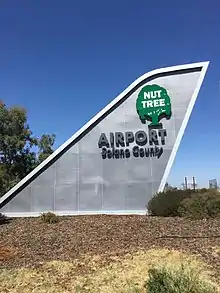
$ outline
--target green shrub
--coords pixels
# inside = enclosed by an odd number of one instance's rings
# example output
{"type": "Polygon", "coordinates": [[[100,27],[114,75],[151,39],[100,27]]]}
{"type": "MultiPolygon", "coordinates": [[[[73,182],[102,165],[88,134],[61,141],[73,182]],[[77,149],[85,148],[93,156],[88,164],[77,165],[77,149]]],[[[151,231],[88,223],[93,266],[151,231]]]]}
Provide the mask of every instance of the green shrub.
{"type": "Polygon", "coordinates": [[[215,218],[220,217],[220,193],[214,190],[209,190],[211,191],[207,191],[204,193],[197,193],[195,194],[190,198],[183,200],[179,208],[179,212],[180,216],[185,217],[187,217],[193,219],[200,219],[215,218]]]}
{"type": "Polygon", "coordinates": [[[51,224],[53,223],[57,223],[59,221],[59,217],[53,213],[52,212],[48,212],[46,213],[42,213],[40,217],[43,222],[51,224]]]}
{"type": "Polygon", "coordinates": [[[165,266],[163,267],[154,268],[149,270],[149,278],[145,285],[146,292],[149,293],[214,293],[218,292],[216,287],[209,280],[203,279],[199,270],[182,264],[179,268],[173,269],[165,266]]]}
{"type": "Polygon", "coordinates": [[[148,213],[153,216],[172,217],[179,216],[179,209],[181,202],[185,199],[190,197],[192,193],[192,191],[188,190],[183,190],[173,189],[165,192],[161,192],[154,195],[153,197],[149,202],[147,206],[148,213]]]}

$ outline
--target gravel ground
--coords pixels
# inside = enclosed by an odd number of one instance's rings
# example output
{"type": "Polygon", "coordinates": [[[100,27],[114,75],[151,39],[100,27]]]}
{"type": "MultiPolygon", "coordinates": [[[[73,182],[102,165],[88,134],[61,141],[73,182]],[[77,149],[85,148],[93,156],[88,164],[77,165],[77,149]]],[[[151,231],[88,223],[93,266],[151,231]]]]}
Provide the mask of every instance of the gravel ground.
{"type": "Polygon", "coordinates": [[[146,250],[152,248],[163,248],[178,249],[198,255],[210,265],[214,268],[217,277],[220,278],[220,219],[216,220],[206,220],[192,221],[180,218],[165,218],[141,216],[113,216],[101,215],[97,216],[84,216],[60,217],[60,222],[55,224],[45,224],[38,218],[19,218],[9,221],[9,223],[0,223],[0,268],[36,267],[45,261],[58,260],[65,260],[69,261],[77,259],[83,254],[101,255],[102,259],[105,264],[111,261],[114,256],[121,256],[128,253],[142,249],[146,250]]]}

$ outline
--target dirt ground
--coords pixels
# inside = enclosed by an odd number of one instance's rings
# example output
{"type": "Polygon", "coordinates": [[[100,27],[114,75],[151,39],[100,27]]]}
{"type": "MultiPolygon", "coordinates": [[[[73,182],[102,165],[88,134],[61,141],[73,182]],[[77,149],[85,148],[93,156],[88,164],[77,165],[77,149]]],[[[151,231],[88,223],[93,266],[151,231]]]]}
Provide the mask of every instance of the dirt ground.
{"type": "MultiPolygon", "coordinates": [[[[164,218],[141,216],[116,216],[100,215],[98,216],[84,216],[60,217],[59,223],[51,224],[44,223],[38,218],[21,218],[13,219],[7,223],[0,223],[0,268],[6,268],[8,269],[26,267],[39,267],[43,262],[54,261],[73,261],[79,258],[83,255],[99,255],[101,262],[105,265],[111,262],[115,259],[128,253],[134,253],[141,250],[145,251],[151,249],[162,248],[174,249],[189,252],[198,256],[215,270],[216,276],[220,278],[220,219],[216,220],[204,220],[194,221],[178,218],[164,218]]],[[[80,272],[86,271],[86,266],[81,264],[78,269],[80,272]]]]}

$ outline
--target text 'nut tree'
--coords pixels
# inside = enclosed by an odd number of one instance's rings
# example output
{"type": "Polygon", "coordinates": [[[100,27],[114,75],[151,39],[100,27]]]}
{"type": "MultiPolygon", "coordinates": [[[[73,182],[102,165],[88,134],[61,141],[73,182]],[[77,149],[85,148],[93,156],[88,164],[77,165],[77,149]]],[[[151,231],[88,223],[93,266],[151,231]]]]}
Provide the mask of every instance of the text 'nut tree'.
{"type": "Polygon", "coordinates": [[[148,126],[155,126],[160,125],[159,122],[163,117],[165,117],[169,119],[171,115],[171,101],[166,89],[157,85],[153,84],[155,85],[148,85],[142,88],[139,94],[136,102],[136,106],[137,112],[142,123],[146,123],[146,120],[151,121],[151,124],[148,126]]]}

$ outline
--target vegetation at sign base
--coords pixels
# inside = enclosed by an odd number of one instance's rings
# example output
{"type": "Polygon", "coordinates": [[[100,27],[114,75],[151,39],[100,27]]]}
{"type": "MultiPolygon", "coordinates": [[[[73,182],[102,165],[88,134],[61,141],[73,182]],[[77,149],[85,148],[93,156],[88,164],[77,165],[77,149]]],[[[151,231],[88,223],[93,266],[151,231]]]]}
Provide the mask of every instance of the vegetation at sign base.
{"type": "Polygon", "coordinates": [[[0,102],[0,197],[3,195],[15,185],[53,152],[53,147],[55,140],[55,135],[44,134],[41,138],[36,138],[33,134],[27,122],[27,113],[25,109],[18,107],[7,108],[6,105],[0,102]]]}
{"type": "Polygon", "coordinates": [[[148,204],[147,207],[149,214],[153,216],[170,217],[177,217],[175,216],[183,217],[187,217],[193,219],[198,219],[213,218],[220,217],[220,194],[217,190],[213,189],[199,189],[195,191],[189,190],[170,189],[165,192],[162,192],[155,194],[148,204]]]}
{"type": "Polygon", "coordinates": [[[9,269],[8,268],[0,270],[0,284],[1,292],[6,292],[29,293],[33,292],[46,293],[44,292],[52,293],[56,292],[63,293],[98,293],[183,293],[218,293],[218,284],[213,276],[213,272],[208,270],[207,265],[194,256],[188,255],[179,251],[163,249],[152,249],[150,250],[133,252],[117,258],[113,261],[103,264],[103,256],[95,254],[83,255],[70,261],[55,260],[42,262],[40,266],[32,267],[20,267],[9,269]]]}
{"type": "Polygon", "coordinates": [[[40,217],[40,218],[43,222],[51,224],[59,222],[59,217],[53,213],[52,212],[48,212],[46,213],[42,213],[40,217]]]}
{"type": "Polygon", "coordinates": [[[216,218],[220,218],[220,193],[216,192],[212,190],[213,191],[207,191],[207,192],[203,194],[197,193],[191,197],[186,199],[182,201],[179,208],[179,212],[180,216],[187,217],[193,219],[201,219],[216,218]]]}
{"type": "Polygon", "coordinates": [[[217,293],[218,289],[215,285],[208,280],[201,278],[199,269],[185,264],[181,264],[176,268],[169,267],[166,265],[157,268],[153,268],[149,270],[149,278],[145,285],[146,293],[206,293],[217,293]]]}
{"type": "Polygon", "coordinates": [[[0,225],[3,224],[4,224],[9,222],[9,220],[4,214],[0,213],[0,225]]]}
{"type": "Polygon", "coordinates": [[[179,216],[179,209],[181,202],[185,199],[190,197],[192,193],[188,190],[184,190],[172,189],[165,192],[161,192],[154,195],[152,199],[149,202],[147,206],[148,212],[153,216],[172,217],[179,216]]]}

